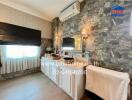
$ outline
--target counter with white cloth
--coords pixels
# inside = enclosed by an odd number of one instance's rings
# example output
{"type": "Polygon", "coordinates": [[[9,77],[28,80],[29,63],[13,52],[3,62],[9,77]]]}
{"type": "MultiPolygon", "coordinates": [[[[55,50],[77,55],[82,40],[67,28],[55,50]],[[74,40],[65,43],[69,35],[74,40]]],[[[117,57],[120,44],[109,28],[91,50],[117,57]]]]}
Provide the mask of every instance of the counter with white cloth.
{"type": "Polygon", "coordinates": [[[87,72],[86,77],[86,86],[85,88],[90,91],[96,94],[105,100],[127,100],[128,90],[129,83],[130,81],[128,73],[119,72],[103,68],[94,66],[93,65],[89,65],[86,69],[87,72]]]}

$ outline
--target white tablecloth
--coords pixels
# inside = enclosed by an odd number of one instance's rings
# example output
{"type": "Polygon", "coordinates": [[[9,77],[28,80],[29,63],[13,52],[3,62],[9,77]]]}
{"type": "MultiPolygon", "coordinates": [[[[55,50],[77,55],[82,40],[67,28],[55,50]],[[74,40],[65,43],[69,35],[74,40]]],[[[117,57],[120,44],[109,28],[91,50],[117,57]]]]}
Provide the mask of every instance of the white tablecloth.
{"type": "Polygon", "coordinates": [[[130,81],[128,73],[119,72],[111,70],[98,67],[90,65],[86,68],[87,72],[86,79],[86,89],[96,94],[101,97],[105,100],[127,100],[128,90],[128,86],[130,81]]]}

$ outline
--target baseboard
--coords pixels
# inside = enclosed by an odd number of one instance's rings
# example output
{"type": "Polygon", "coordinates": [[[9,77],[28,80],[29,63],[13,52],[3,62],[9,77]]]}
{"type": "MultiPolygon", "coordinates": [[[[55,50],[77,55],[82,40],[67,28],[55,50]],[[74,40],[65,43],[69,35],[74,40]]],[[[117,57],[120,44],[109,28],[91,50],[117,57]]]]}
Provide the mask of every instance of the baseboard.
{"type": "Polygon", "coordinates": [[[21,71],[14,72],[5,74],[1,74],[0,76],[0,80],[5,80],[14,78],[27,75],[33,73],[40,72],[40,67],[36,67],[38,68],[33,68],[21,71]]]}

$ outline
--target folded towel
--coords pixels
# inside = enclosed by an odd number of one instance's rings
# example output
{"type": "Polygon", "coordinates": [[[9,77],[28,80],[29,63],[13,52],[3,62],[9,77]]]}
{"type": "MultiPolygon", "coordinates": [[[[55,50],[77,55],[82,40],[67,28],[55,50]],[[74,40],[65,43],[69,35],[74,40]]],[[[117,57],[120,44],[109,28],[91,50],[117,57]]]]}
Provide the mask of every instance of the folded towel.
{"type": "Polygon", "coordinates": [[[86,77],[86,89],[96,94],[105,100],[127,100],[128,90],[128,86],[130,81],[128,73],[119,72],[103,68],[98,67],[91,65],[86,68],[87,72],[86,77]]]}

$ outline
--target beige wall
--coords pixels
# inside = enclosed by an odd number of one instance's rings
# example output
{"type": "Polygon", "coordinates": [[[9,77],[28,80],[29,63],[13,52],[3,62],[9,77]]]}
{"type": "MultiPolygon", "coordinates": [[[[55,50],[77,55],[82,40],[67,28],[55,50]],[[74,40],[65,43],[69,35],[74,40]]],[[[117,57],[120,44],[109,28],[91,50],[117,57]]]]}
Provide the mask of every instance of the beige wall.
{"type": "Polygon", "coordinates": [[[39,18],[25,13],[10,7],[6,6],[2,4],[0,4],[0,22],[4,22],[13,24],[22,26],[30,28],[37,29],[42,31],[41,37],[44,38],[50,38],[48,39],[52,38],[51,29],[51,22],[44,20],[43,20],[39,18]]]}

